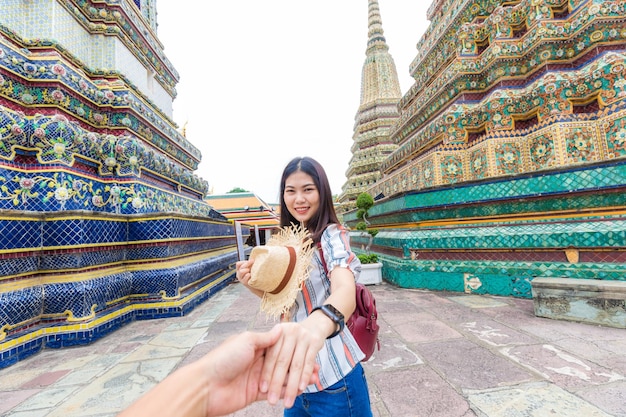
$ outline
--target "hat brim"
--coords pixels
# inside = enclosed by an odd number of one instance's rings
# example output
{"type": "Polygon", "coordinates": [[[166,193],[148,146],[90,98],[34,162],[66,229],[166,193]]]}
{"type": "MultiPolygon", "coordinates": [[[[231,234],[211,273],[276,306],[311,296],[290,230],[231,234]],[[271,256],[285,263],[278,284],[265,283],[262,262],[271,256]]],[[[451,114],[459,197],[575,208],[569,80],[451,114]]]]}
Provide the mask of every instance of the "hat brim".
{"type": "Polygon", "coordinates": [[[284,227],[277,233],[271,236],[267,243],[267,246],[290,246],[296,248],[296,263],[291,278],[280,292],[276,293],[265,292],[262,298],[260,309],[269,316],[277,318],[291,309],[304,282],[308,279],[310,272],[310,266],[314,249],[308,232],[304,227],[292,224],[290,227],[284,227]]]}

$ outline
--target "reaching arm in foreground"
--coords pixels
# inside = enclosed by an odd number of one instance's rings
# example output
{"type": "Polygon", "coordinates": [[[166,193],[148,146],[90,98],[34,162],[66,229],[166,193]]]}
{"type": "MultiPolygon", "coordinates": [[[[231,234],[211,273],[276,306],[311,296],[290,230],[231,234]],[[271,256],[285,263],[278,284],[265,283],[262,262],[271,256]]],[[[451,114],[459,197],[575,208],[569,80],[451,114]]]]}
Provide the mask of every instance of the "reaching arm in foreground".
{"type": "MultiPolygon", "coordinates": [[[[277,325],[271,331],[263,333],[246,332],[231,337],[200,359],[175,371],[119,415],[118,417],[136,417],[160,415],[187,417],[206,417],[219,416],[231,413],[259,400],[266,399],[266,394],[260,391],[260,379],[267,349],[278,341],[282,332],[281,326],[277,325]]],[[[314,369],[310,377],[312,383],[318,377],[314,369]]]]}

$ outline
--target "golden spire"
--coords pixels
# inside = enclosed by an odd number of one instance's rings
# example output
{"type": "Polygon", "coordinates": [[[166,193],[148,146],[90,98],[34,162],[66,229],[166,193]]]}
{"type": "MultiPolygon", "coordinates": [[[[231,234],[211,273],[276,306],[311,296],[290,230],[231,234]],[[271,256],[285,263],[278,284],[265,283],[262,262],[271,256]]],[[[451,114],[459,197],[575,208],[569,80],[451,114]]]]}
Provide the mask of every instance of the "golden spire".
{"type": "Polygon", "coordinates": [[[378,0],[369,0],[368,7],[368,39],[366,51],[366,59],[362,70],[361,99],[360,103],[361,107],[365,106],[382,99],[387,99],[398,100],[402,97],[395,63],[392,57],[388,52],[389,48],[385,40],[378,0]]]}
{"type": "Polygon", "coordinates": [[[183,126],[181,133],[184,138],[188,137],[186,135],[186,133],[188,121],[186,121],[183,126]]]}

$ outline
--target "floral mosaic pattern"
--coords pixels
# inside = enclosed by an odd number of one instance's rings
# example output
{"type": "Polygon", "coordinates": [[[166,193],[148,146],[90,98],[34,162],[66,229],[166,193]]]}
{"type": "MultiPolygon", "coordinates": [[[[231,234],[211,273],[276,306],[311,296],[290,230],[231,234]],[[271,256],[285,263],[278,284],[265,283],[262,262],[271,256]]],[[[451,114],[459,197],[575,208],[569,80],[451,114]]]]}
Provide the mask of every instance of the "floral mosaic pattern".
{"type": "Polygon", "coordinates": [[[432,158],[423,162],[422,169],[422,178],[423,178],[422,182],[425,188],[428,187],[432,187],[435,183],[435,175],[434,162],[432,158]]]}
{"type": "Polygon", "coordinates": [[[522,172],[522,160],[520,148],[516,143],[502,143],[495,146],[495,152],[496,168],[498,175],[503,175],[516,174],[522,172]]]}
{"type": "Polygon", "coordinates": [[[510,132],[506,143],[495,138],[476,144],[467,150],[456,151],[458,160],[463,154],[468,154],[469,166],[468,172],[460,171],[455,167],[442,163],[438,166],[432,164],[428,165],[423,161],[431,161],[443,152],[436,152],[415,160],[406,169],[418,168],[423,179],[418,183],[418,187],[402,189],[399,181],[395,181],[396,172],[373,186],[370,192],[375,193],[382,189],[393,190],[391,184],[395,183],[399,192],[409,191],[452,183],[451,172],[462,172],[462,178],[458,178],[457,182],[470,180],[494,178],[498,176],[525,174],[557,167],[583,164],[591,162],[625,157],[626,135],[625,123],[626,115],[626,102],[611,108],[616,112],[599,118],[594,121],[573,123],[566,117],[562,118],[567,122],[561,122],[559,118],[548,120],[543,127],[534,129],[529,135],[516,137],[510,132]],[[490,166],[492,159],[495,164],[493,168],[495,175],[491,174],[490,166]],[[493,142],[494,146],[486,146],[493,142]],[[442,180],[437,180],[439,174],[442,180]]]}
{"type": "Polygon", "coordinates": [[[415,189],[422,188],[419,186],[420,182],[420,173],[418,167],[412,166],[410,169],[410,185],[411,189],[415,189]]]}
{"type": "MultiPolygon", "coordinates": [[[[379,189],[399,191],[378,202],[370,211],[370,222],[381,230],[372,244],[384,263],[384,278],[406,287],[532,297],[530,281],[536,276],[623,280],[626,257],[622,249],[626,228],[621,209],[626,202],[626,99],[626,31],[622,22],[626,14],[626,1],[583,0],[459,1],[445,0],[435,2],[430,11],[431,25],[418,45],[419,53],[409,68],[416,83],[400,101],[401,116],[390,139],[399,146],[381,165],[385,176],[368,191],[375,196],[379,189]],[[418,172],[421,177],[404,189],[405,172],[418,172]],[[581,248],[579,258],[567,257],[573,250],[563,248],[581,248]],[[480,280],[481,288],[471,285],[480,280]]],[[[357,221],[348,213],[344,217],[351,226],[357,221]]],[[[364,238],[353,236],[359,245],[364,238]]]]}
{"type": "Polygon", "coordinates": [[[607,123],[603,124],[604,135],[607,145],[608,153],[607,158],[618,158],[626,156],[626,118],[621,118],[607,123]]]}
{"type": "Polygon", "coordinates": [[[479,148],[470,152],[470,179],[482,179],[488,177],[488,164],[486,151],[484,147],[479,148]]]}
{"type": "MultiPolygon", "coordinates": [[[[495,1],[474,2],[456,15],[445,13],[446,25],[441,26],[431,25],[439,30],[446,30],[446,35],[427,33],[420,43],[424,49],[419,48],[420,54],[411,65],[411,74],[416,78],[416,82],[400,103],[404,111],[400,117],[403,122],[417,118],[418,128],[435,114],[441,106],[464,92],[476,90],[483,91],[504,77],[514,77],[522,80],[548,62],[577,57],[589,51],[594,44],[622,42],[626,39],[626,33],[613,19],[624,14],[624,1],[607,2],[605,7],[591,1],[583,1],[576,13],[565,19],[552,19],[552,7],[560,8],[561,0],[549,1],[524,0],[514,6],[501,6],[495,1]],[[519,26],[521,21],[526,30],[522,37],[500,38],[497,33],[502,32],[502,16],[508,14],[512,19],[510,25],[519,26]],[[490,45],[483,52],[476,46],[471,47],[474,52],[465,57],[456,47],[462,48],[465,43],[457,41],[471,35],[471,42],[483,42],[489,39],[490,45]],[[474,22],[476,17],[488,16],[482,23],[466,23],[457,28],[450,25],[460,22],[474,22]],[[443,68],[443,64],[457,56],[461,56],[454,65],[443,68]],[[537,12],[538,8],[543,8],[543,12],[537,12]],[[433,103],[426,108],[428,102],[433,103]]],[[[401,142],[413,133],[413,129],[398,133],[397,142],[401,142]]],[[[451,4],[446,10],[458,9],[458,5],[451,4]]]]}
{"type": "Polygon", "coordinates": [[[441,162],[442,182],[446,184],[452,184],[458,182],[463,179],[463,164],[457,155],[447,155],[442,158],[441,162]]]}
{"type": "Polygon", "coordinates": [[[147,168],[171,179],[203,194],[209,189],[206,181],[193,174],[187,169],[171,161],[166,157],[148,148],[136,137],[125,135],[100,134],[83,130],[77,123],[71,122],[63,115],[25,117],[19,113],[0,108],[0,159],[13,160],[16,155],[16,150],[35,150],[39,162],[43,164],[59,163],[69,166],[73,165],[77,157],[97,163],[100,176],[140,176],[142,168],[147,168]]]}
{"type": "MultiPolygon", "coordinates": [[[[231,266],[236,258],[234,228],[228,220],[202,199],[209,185],[193,173],[201,158],[200,152],[177,130],[171,119],[116,69],[90,68],[81,61],[88,35],[117,37],[124,50],[123,65],[131,62],[130,74],[156,71],[155,81],[174,97],[178,75],[166,58],[156,36],[156,0],[141,1],[141,9],[126,1],[59,0],[52,5],[61,17],[53,22],[41,16],[42,8],[51,6],[47,2],[11,3],[2,20],[10,23],[28,21],[29,29],[38,30],[39,24],[62,25],[68,36],[77,36],[81,45],[70,52],[52,39],[25,39],[13,28],[0,23],[0,220],[0,328],[0,369],[48,347],[57,348],[93,342],[134,319],[183,315],[232,280],[231,266]]],[[[109,50],[105,48],[103,62],[108,63],[109,50]]],[[[155,84],[158,96],[164,92],[155,84]]],[[[244,226],[244,239],[250,231],[244,226]]]]}
{"type": "MultiPolygon", "coordinates": [[[[475,170],[484,167],[484,159],[477,161],[476,155],[479,148],[487,151],[486,161],[495,160],[497,165],[494,169],[495,175],[503,175],[518,174],[543,169],[565,167],[571,164],[589,163],[626,156],[623,152],[623,135],[619,136],[620,128],[612,120],[622,120],[626,111],[626,100],[621,100],[602,111],[590,114],[559,113],[543,118],[541,122],[531,128],[518,131],[514,130],[507,130],[495,132],[485,135],[485,142],[472,143],[456,152],[460,155],[467,154],[472,164],[471,171],[466,173],[460,181],[477,179],[475,170]],[[515,149],[498,147],[488,148],[484,144],[496,142],[499,138],[506,137],[515,149]],[[559,159],[557,150],[560,146],[567,156],[559,159]],[[521,156],[529,155],[528,161],[521,156]]],[[[418,146],[419,142],[404,144],[383,163],[391,172],[383,181],[396,182],[395,174],[388,164],[405,154],[409,154],[408,149],[413,149],[411,145],[418,146]]],[[[473,125],[489,117],[487,112],[482,113],[485,117],[480,116],[475,112],[469,113],[464,118],[463,125],[473,125]]],[[[423,159],[432,157],[432,153],[421,157],[417,155],[410,164],[418,166],[423,159]]],[[[377,183],[371,190],[381,189],[385,185],[377,183]]],[[[509,103],[525,100],[517,97],[515,100],[507,99],[509,103]]],[[[440,171],[442,178],[447,174],[443,166],[440,171]]],[[[453,105],[449,111],[449,116],[457,110],[453,105]]],[[[490,174],[489,169],[479,171],[483,174],[490,174]]],[[[435,149],[434,154],[443,152],[435,149]]],[[[493,174],[479,178],[487,178],[493,174]]]]}
{"type": "Polygon", "coordinates": [[[567,154],[567,160],[568,164],[572,164],[596,161],[600,159],[600,156],[594,143],[594,132],[592,128],[588,127],[566,127],[562,130],[565,137],[565,142],[567,154]]]}
{"type": "Polygon", "coordinates": [[[538,170],[565,168],[570,165],[591,163],[626,156],[623,139],[626,135],[614,120],[622,119],[626,106],[626,54],[622,52],[626,39],[626,30],[618,23],[626,13],[626,1],[571,1],[564,12],[562,0],[523,0],[514,4],[501,5],[498,1],[486,0],[478,2],[443,1],[447,13],[431,15],[433,22],[418,45],[419,53],[409,68],[416,82],[400,101],[401,114],[391,139],[399,146],[380,166],[386,177],[367,191],[375,195],[382,189],[401,192],[465,181],[528,173],[538,170]],[[414,166],[424,171],[423,161],[433,157],[447,158],[453,148],[458,161],[468,161],[461,177],[457,177],[458,165],[442,163],[435,165],[431,183],[419,182],[417,188],[404,187],[401,172],[414,166]],[[530,120],[537,121],[517,130],[515,120],[530,120]],[[483,132],[468,143],[468,132],[483,132]],[[567,62],[567,67],[559,67],[559,62],[567,62]]]}
{"type": "Polygon", "coordinates": [[[145,105],[151,101],[132,88],[120,89],[113,81],[96,83],[85,77],[84,72],[78,70],[61,61],[55,62],[46,57],[36,59],[37,55],[28,57],[0,42],[0,95],[19,103],[25,108],[34,107],[43,107],[61,108],[65,113],[98,129],[113,128],[131,132],[189,169],[196,169],[201,156],[200,152],[178,132],[172,126],[153,105],[145,105]],[[56,85],[34,84],[34,80],[52,82],[56,85]]]}
{"type": "Polygon", "coordinates": [[[226,220],[203,201],[184,197],[172,192],[168,192],[138,182],[120,181],[107,182],[69,172],[52,172],[45,171],[24,173],[0,167],[0,209],[41,211],[84,210],[125,214],[161,212],[168,212],[202,216],[226,220]]]}
{"type": "Polygon", "coordinates": [[[530,170],[537,170],[550,168],[556,164],[555,157],[554,143],[550,137],[542,134],[543,135],[538,135],[530,139],[529,147],[530,153],[530,170]]]}
{"type": "MultiPolygon", "coordinates": [[[[538,119],[547,124],[553,116],[556,120],[567,117],[575,121],[581,117],[574,114],[571,100],[597,94],[605,106],[619,105],[626,95],[622,95],[620,86],[626,78],[626,55],[609,51],[603,56],[579,70],[571,73],[550,73],[523,88],[500,88],[477,104],[452,105],[416,135],[412,136],[387,158],[382,165],[382,170],[391,171],[395,165],[402,165],[406,155],[412,155],[418,150],[436,143],[441,131],[445,131],[447,135],[446,143],[457,143],[461,146],[466,146],[467,130],[479,128],[482,124],[490,128],[486,133],[496,136],[511,134],[507,131],[513,128],[512,116],[528,114],[532,110],[536,110],[538,119]]],[[[399,129],[405,133],[413,129],[399,129]]],[[[441,111],[441,101],[436,108],[441,111]]],[[[415,122],[411,126],[419,126],[415,122]]]]}
{"type": "MultiPolygon", "coordinates": [[[[448,26],[430,26],[446,31],[445,38],[449,38],[449,42],[442,40],[440,35],[427,33],[421,42],[424,48],[419,53],[435,52],[426,47],[428,36],[433,36],[431,47],[437,49],[437,53],[422,55],[428,60],[420,61],[420,54],[412,65],[419,65],[415,86],[403,97],[401,119],[403,127],[393,139],[400,145],[417,131],[450,101],[456,99],[462,92],[483,91],[506,77],[515,77],[520,81],[506,83],[522,84],[532,72],[544,67],[546,63],[583,56],[596,43],[623,43],[626,38],[626,31],[615,25],[614,18],[625,13],[625,2],[600,2],[582,1],[576,13],[561,19],[552,19],[552,7],[560,7],[560,1],[543,1],[538,3],[527,0],[513,6],[500,6],[493,1],[477,2],[461,10],[450,3],[450,9],[460,14],[453,19],[453,13],[445,14],[448,26]],[[475,56],[465,59],[458,59],[458,65],[450,65],[443,68],[443,63],[456,56],[456,51],[446,49],[448,45],[459,45],[456,41],[469,26],[453,27],[452,23],[473,22],[476,16],[488,16],[482,23],[471,23],[477,40],[490,39],[491,46],[475,56]],[[502,18],[512,19],[511,25],[525,24],[528,30],[521,38],[499,39],[497,35],[503,25],[502,18]],[[563,41],[540,46],[547,39],[559,38],[563,41]],[[544,12],[537,12],[542,7],[544,12]]],[[[577,90],[566,92],[561,85],[553,93],[563,92],[570,95],[546,97],[541,89],[531,88],[536,94],[535,100],[522,97],[511,97],[519,109],[509,113],[527,113],[533,106],[543,108],[543,115],[571,109],[570,98],[599,91],[599,99],[606,104],[613,102],[621,96],[623,74],[613,81],[606,70],[601,78],[600,73],[591,68],[589,73],[594,74],[589,85],[577,86],[577,90]]],[[[439,124],[435,122],[432,131],[424,132],[425,142],[415,144],[416,149],[421,147],[440,130],[439,124]]],[[[507,127],[507,123],[487,120],[487,125],[507,127]]],[[[622,69],[622,64],[612,66],[612,72],[619,73],[622,69]]],[[[385,170],[397,162],[391,158],[385,165],[385,170]]],[[[505,114],[501,114],[502,122],[511,120],[505,114]]],[[[462,129],[457,136],[459,140],[464,137],[462,129]]],[[[581,78],[569,80],[579,83],[581,78]]]]}

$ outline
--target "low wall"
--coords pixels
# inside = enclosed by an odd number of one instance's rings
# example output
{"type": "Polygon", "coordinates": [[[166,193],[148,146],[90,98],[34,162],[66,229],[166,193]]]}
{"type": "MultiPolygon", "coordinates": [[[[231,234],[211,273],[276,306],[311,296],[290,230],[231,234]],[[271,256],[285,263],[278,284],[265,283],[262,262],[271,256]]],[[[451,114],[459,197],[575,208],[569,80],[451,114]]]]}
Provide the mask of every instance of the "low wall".
{"type": "Polygon", "coordinates": [[[531,283],[535,314],[540,317],[581,322],[613,327],[626,328],[626,281],[606,281],[589,279],[551,278],[537,277],[531,283]]]}

